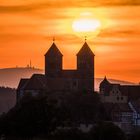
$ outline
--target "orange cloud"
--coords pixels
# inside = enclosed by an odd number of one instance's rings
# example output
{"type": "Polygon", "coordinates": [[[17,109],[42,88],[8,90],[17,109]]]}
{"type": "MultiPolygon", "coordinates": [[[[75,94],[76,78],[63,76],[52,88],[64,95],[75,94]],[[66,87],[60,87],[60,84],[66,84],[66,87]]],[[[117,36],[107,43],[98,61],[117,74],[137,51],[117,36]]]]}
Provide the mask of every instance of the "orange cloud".
{"type": "Polygon", "coordinates": [[[109,0],[105,2],[101,0],[96,2],[92,0],[72,0],[68,3],[67,1],[61,0],[58,1],[54,0],[45,0],[39,1],[30,0],[26,1],[22,0],[15,0],[5,1],[0,0],[0,57],[0,68],[17,66],[26,66],[31,59],[35,67],[44,68],[44,55],[52,43],[52,39],[55,35],[57,45],[64,55],[64,68],[76,68],[76,54],[79,50],[84,42],[84,38],[78,35],[72,30],[71,25],[73,20],[79,15],[81,11],[90,10],[97,18],[101,19],[105,19],[109,24],[101,30],[99,35],[95,38],[92,37],[87,40],[91,48],[95,53],[96,57],[95,61],[96,71],[96,77],[98,77],[106,75],[110,78],[115,78],[124,80],[128,80],[138,82],[140,75],[140,60],[140,40],[139,42],[140,34],[140,13],[136,11],[140,11],[140,6],[124,6],[108,7],[110,5],[139,4],[139,0],[134,2],[130,1],[121,2],[119,1],[113,2],[109,0]],[[101,5],[109,5],[106,7],[100,7],[101,5]],[[100,6],[98,7],[93,7],[95,6],[100,6]],[[98,13],[100,15],[98,18],[98,13]]]}

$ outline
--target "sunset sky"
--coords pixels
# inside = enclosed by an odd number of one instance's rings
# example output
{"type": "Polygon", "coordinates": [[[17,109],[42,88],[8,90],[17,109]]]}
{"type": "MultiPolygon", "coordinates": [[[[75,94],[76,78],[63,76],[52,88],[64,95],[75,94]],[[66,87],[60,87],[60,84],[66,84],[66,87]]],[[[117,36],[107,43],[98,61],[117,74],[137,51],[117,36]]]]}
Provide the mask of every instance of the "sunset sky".
{"type": "Polygon", "coordinates": [[[139,0],[73,0],[69,1],[63,0],[0,0],[0,68],[14,67],[18,66],[21,67],[25,67],[31,59],[33,65],[38,68],[44,69],[44,55],[52,43],[53,37],[55,37],[55,41],[58,47],[64,55],[64,69],[71,69],[76,68],[76,54],[82,46],[84,42],[84,36],[87,36],[87,42],[95,54],[96,55],[95,62],[95,72],[96,77],[104,77],[105,75],[109,78],[112,78],[121,80],[125,80],[138,83],[140,80],[140,11],[140,4],[139,0]],[[100,26],[94,31],[86,32],[82,32],[78,33],[73,27],[74,21],[79,21],[84,18],[96,21],[100,23],[100,26]]]}

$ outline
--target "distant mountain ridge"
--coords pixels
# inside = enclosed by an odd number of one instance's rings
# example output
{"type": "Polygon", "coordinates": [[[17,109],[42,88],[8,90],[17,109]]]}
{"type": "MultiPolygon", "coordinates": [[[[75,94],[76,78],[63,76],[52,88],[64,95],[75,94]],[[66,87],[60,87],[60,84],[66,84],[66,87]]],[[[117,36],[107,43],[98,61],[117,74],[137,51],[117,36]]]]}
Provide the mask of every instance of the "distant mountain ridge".
{"type": "MultiPolygon", "coordinates": [[[[27,68],[20,67],[18,68],[8,68],[0,69],[0,86],[10,87],[13,88],[17,88],[19,82],[21,78],[29,78],[33,75],[32,74],[36,73],[40,74],[44,74],[44,70],[35,68],[25,67],[27,68]]],[[[125,81],[117,80],[113,79],[109,79],[110,82],[115,83],[124,84],[122,85],[127,84],[125,85],[136,84],[134,83],[133,83],[125,81]]],[[[100,82],[104,79],[102,78],[95,78],[95,89],[98,90],[99,88],[99,86],[100,82]]]]}
{"type": "Polygon", "coordinates": [[[27,67],[23,68],[24,67],[21,67],[17,68],[8,68],[0,69],[0,86],[10,87],[13,88],[17,88],[19,82],[21,78],[30,78],[32,74],[37,73],[43,74],[44,71],[40,69],[27,67]]]}

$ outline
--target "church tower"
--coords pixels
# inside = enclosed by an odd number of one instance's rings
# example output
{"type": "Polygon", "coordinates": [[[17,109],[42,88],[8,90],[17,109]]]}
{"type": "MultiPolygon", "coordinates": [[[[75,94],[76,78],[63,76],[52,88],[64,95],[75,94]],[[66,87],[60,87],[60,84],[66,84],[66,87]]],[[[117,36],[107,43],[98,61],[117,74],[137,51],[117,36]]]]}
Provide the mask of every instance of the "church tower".
{"type": "Polygon", "coordinates": [[[55,43],[53,41],[53,43],[50,48],[45,55],[45,75],[53,77],[60,75],[60,74],[62,70],[62,58],[63,56],[59,49],[57,47],[55,43]]]}
{"type": "Polygon", "coordinates": [[[94,91],[94,56],[95,56],[94,54],[88,45],[86,41],[85,42],[84,44],[78,53],[77,56],[77,70],[80,77],[80,78],[84,80],[83,84],[80,86],[85,87],[88,88],[85,90],[89,90],[94,91]]]}

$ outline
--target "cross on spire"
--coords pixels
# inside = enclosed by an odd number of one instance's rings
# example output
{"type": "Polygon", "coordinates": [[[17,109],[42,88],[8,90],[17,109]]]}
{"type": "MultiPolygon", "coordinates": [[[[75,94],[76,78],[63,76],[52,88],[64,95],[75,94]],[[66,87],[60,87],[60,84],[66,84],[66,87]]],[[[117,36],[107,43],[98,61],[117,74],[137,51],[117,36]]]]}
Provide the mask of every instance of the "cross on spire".
{"type": "Polygon", "coordinates": [[[85,43],[87,40],[87,36],[85,36],[85,43]]]}
{"type": "Polygon", "coordinates": [[[53,42],[55,42],[55,37],[53,37],[53,42]]]}

